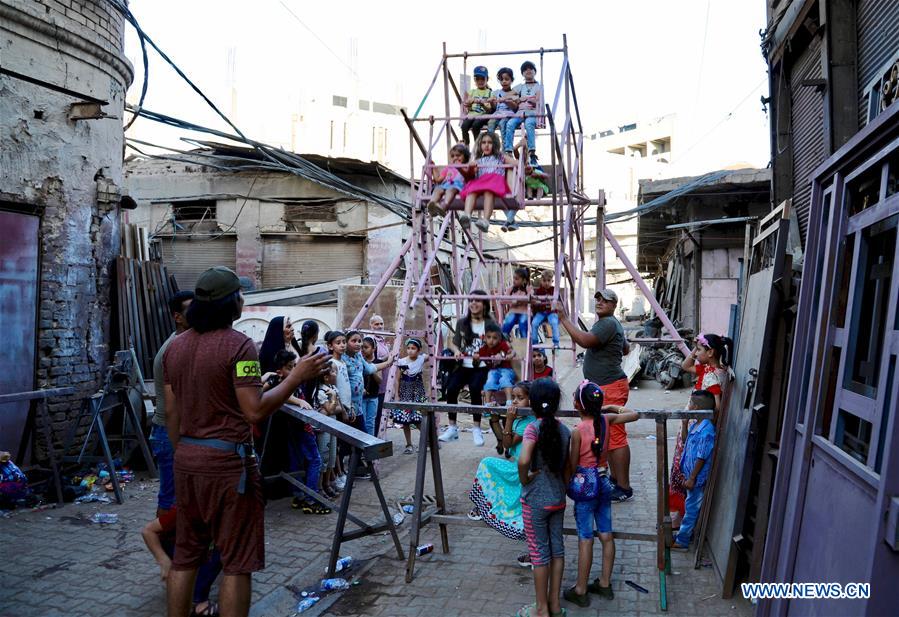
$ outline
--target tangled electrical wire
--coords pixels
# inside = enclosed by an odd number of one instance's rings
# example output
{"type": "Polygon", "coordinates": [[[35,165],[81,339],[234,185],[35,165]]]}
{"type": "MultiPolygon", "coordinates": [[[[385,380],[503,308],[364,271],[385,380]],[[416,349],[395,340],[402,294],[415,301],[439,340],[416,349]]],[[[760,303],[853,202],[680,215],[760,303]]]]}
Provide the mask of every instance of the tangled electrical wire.
{"type": "MultiPolygon", "coordinates": [[[[129,139],[129,146],[143,156],[197,163],[197,158],[217,158],[222,166],[207,160],[203,165],[234,171],[277,171],[290,173],[353,198],[378,204],[407,222],[412,222],[412,204],[407,201],[379,194],[356,185],[344,179],[292,152],[249,139],[203,92],[143,30],[128,6],[121,0],[107,0],[136,31],[141,47],[144,73],[138,105],[125,105],[132,117],[124,127],[125,132],[140,117],[174,127],[215,136],[246,145],[259,154],[262,160],[253,157],[225,156],[194,151],[175,151],[177,156],[147,154],[135,147],[134,143],[152,144],[129,139]],[[148,88],[149,75],[148,44],[174,70],[236,134],[230,134],[146,109],[144,105],[148,88]]],[[[668,193],[630,210],[606,214],[604,218],[605,222],[621,222],[649,213],[701,186],[714,182],[729,172],[717,171],[700,177],[668,193]]],[[[523,221],[518,222],[521,227],[537,228],[553,226],[558,223],[546,221],[523,221]]],[[[519,248],[553,240],[553,235],[547,237],[507,248],[519,248]]],[[[596,217],[583,220],[585,225],[594,225],[596,217]]],[[[505,223],[501,220],[490,220],[496,227],[505,223]]]]}

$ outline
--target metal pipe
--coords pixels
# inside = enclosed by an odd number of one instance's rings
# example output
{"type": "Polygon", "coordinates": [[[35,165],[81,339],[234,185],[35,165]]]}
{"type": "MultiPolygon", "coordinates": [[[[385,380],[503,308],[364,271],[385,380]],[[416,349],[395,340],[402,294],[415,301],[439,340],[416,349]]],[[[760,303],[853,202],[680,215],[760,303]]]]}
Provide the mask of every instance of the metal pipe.
{"type": "Polygon", "coordinates": [[[368,312],[374,301],[387,285],[392,278],[393,274],[399,266],[405,255],[411,247],[414,240],[414,232],[405,242],[397,255],[388,266],[381,279],[365,302],[357,315],[352,322],[349,329],[356,329],[368,312]]]}
{"type": "Polygon", "coordinates": [[[685,356],[689,356],[690,352],[679,333],[662,308],[638,271],[630,261],[622,248],[608,228],[604,228],[604,237],[613,248],[620,259],[632,276],[634,281],[641,290],[672,337],[679,341],[677,344],[678,348],[685,356]]]}
{"type": "Polygon", "coordinates": [[[491,56],[520,55],[546,53],[562,53],[564,50],[560,48],[554,48],[552,49],[522,50],[494,52],[469,52],[446,54],[444,55],[448,58],[480,57],[491,56]]]}

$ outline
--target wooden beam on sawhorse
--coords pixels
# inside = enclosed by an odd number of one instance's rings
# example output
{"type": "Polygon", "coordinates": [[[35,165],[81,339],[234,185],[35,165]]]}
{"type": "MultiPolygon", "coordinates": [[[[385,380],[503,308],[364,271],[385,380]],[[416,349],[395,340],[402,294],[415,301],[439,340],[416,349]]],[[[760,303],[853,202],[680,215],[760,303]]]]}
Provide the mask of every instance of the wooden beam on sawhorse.
{"type": "MultiPolygon", "coordinates": [[[[504,411],[495,407],[390,401],[389,405],[394,408],[418,411],[422,416],[422,429],[417,463],[412,532],[410,536],[410,552],[407,559],[406,582],[411,582],[414,575],[416,552],[420,539],[421,527],[429,522],[435,522],[439,525],[443,551],[449,553],[447,525],[482,525],[464,517],[450,514],[446,512],[435,419],[435,413],[451,411],[465,414],[482,413],[496,413],[504,411]],[[430,453],[436,495],[437,507],[423,513],[423,497],[428,449],[430,453]]],[[[617,531],[613,533],[615,538],[655,543],[657,548],[657,566],[659,574],[659,606],[662,611],[668,610],[667,576],[671,574],[671,547],[673,543],[670,513],[668,509],[668,465],[667,420],[710,419],[714,413],[710,410],[688,410],[636,409],[639,419],[653,419],[656,425],[657,517],[656,527],[653,533],[631,531],[617,531]]],[[[556,417],[580,417],[579,413],[571,408],[557,411],[556,417]]],[[[520,415],[529,415],[533,412],[525,407],[517,410],[520,415]]],[[[566,535],[576,535],[576,529],[568,528],[563,531],[566,535]]]]}
{"type": "Polygon", "coordinates": [[[383,522],[370,524],[349,512],[350,502],[355,481],[355,472],[347,473],[347,482],[339,505],[333,503],[315,490],[301,483],[295,476],[298,472],[281,472],[274,477],[280,477],[316,501],[336,511],[338,515],[329,558],[327,574],[330,578],[334,576],[341,546],[344,542],[387,531],[391,534],[399,560],[405,557],[392,515],[389,509],[381,487],[376,468],[372,461],[393,455],[392,443],[370,435],[329,416],[293,405],[286,404],[278,410],[294,419],[306,423],[335,437],[352,448],[349,469],[356,470],[362,461],[370,474],[384,518],[383,522]],[[349,532],[345,531],[347,518],[360,528],[349,532]]]}

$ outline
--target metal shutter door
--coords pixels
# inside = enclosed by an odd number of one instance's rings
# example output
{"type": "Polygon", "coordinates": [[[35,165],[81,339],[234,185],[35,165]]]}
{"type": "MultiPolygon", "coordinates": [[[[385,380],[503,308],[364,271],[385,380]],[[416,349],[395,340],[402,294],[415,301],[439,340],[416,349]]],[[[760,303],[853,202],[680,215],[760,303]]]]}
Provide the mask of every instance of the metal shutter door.
{"type": "Polygon", "coordinates": [[[307,236],[287,237],[266,237],[263,242],[263,261],[262,276],[263,288],[268,289],[324,282],[364,275],[363,260],[363,238],[340,238],[307,236]]]}
{"type": "Polygon", "coordinates": [[[197,279],[204,271],[211,267],[221,265],[236,269],[236,237],[223,237],[212,240],[199,238],[194,239],[162,238],[161,243],[162,260],[170,275],[174,275],[179,289],[193,290],[197,279]]]}
{"type": "Polygon", "coordinates": [[[813,85],[801,85],[805,81],[823,78],[820,39],[816,37],[793,65],[790,78],[791,90],[791,115],[793,170],[793,206],[797,215],[802,241],[805,241],[811,198],[811,172],[825,159],[824,130],[823,126],[824,102],[823,94],[813,85]]]}
{"type": "Polygon", "coordinates": [[[859,0],[857,12],[857,33],[859,98],[860,128],[866,125],[868,109],[866,88],[872,80],[879,77],[878,73],[899,49],[899,3],[894,0],[859,0]]]}

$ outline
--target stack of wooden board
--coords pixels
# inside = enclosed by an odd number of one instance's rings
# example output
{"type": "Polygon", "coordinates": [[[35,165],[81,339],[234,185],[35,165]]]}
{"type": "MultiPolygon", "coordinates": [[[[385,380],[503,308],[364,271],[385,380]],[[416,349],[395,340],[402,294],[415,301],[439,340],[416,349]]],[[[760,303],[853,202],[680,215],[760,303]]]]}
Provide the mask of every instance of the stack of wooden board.
{"type": "Polygon", "coordinates": [[[116,261],[116,294],[115,313],[117,321],[118,349],[133,348],[142,374],[148,376],[152,375],[152,364],[155,354],[174,329],[174,323],[167,305],[168,300],[178,290],[173,278],[169,277],[164,266],[158,262],[118,257],[116,261]]]}

